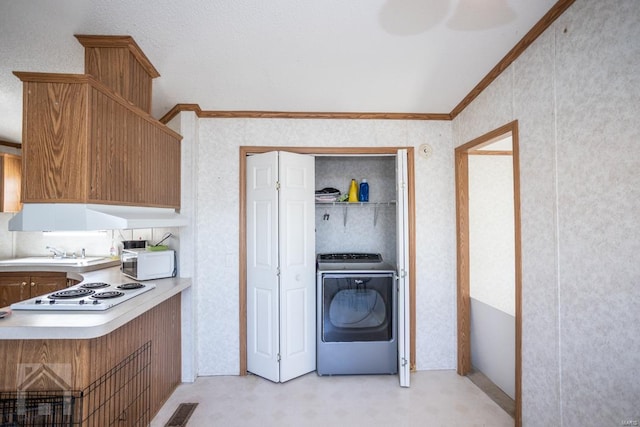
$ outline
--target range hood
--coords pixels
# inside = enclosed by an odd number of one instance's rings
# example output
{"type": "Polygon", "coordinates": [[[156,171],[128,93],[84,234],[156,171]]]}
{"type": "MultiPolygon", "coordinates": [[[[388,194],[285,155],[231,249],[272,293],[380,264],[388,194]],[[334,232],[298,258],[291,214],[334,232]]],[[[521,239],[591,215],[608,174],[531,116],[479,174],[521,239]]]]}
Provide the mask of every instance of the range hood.
{"type": "Polygon", "coordinates": [[[148,228],[165,227],[178,227],[187,225],[187,219],[170,208],[163,208],[93,204],[47,203],[24,203],[21,211],[11,218],[8,225],[9,231],[69,231],[148,228]]]}

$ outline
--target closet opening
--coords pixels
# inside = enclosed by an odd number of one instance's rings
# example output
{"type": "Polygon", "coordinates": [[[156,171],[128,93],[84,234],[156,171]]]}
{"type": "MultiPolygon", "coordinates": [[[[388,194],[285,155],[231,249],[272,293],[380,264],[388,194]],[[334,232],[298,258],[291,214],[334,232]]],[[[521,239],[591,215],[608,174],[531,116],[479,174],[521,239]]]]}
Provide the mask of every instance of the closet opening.
{"type": "MultiPolygon", "coordinates": [[[[382,162],[386,159],[395,158],[401,150],[405,152],[406,160],[408,194],[407,199],[407,236],[408,246],[406,262],[407,292],[409,296],[407,319],[407,329],[410,333],[408,341],[409,366],[413,370],[415,366],[415,245],[414,184],[414,153],[412,147],[379,147],[341,148],[311,147],[241,146],[239,155],[240,177],[239,223],[240,227],[239,245],[240,251],[239,270],[239,329],[240,375],[248,374],[247,361],[248,350],[247,345],[247,294],[248,290],[247,279],[247,253],[249,249],[247,243],[247,158],[252,155],[278,151],[309,155],[316,157],[316,161],[322,163],[321,170],[329,165],[325,163],[331,159],[351,158],[355,161],[366,158],[377,159],[382,162]]],[[[344,215],[342,206],[338,207],[328,207],[331,221],[322,220],[326,211],[324,206],[316,210],[316,228],[321,221],[320,226],[326,226],[328,222],[357,221],[356,213],[360,211],[368,213],[379,210],[376,220],[378,229],[382,227],[384,211],[390,206],[378,206],[364,207],[360,209],[349,210],[347,219],[344,215]]],[[[395,253],[387,256],[393,258],[395,253]]],[[[396,209],[392,203],[391,208],[396,209]]]]}

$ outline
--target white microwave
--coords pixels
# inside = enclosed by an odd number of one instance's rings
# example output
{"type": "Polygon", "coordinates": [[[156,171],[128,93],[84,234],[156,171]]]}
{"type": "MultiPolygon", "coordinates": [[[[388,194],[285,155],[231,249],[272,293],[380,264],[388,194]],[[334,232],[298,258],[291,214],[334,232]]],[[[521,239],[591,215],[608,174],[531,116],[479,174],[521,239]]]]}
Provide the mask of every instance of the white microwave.
{"type": "Polygon", "coordinates": [[[175,277],[177,273],[175,251],[171,250],[157,251],[148,251],[144,249],[126,249],[122,251],[121,260],[121,272],[125,275],[139,281],[171,277],[175,277]]]}

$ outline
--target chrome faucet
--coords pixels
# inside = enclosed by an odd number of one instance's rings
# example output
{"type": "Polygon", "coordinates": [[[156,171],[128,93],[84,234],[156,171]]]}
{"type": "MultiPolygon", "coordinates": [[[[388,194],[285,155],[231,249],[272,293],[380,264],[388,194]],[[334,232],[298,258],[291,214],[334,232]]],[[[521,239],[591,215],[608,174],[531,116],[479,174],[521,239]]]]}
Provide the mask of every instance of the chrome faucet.
{"type": "Polygon", "coordinates": [[[53,258],[63,258],[66,256],[66,252],[62,251],[59,250],[54,247],[48,246],[45,248],[53,253],[53,258]]]}

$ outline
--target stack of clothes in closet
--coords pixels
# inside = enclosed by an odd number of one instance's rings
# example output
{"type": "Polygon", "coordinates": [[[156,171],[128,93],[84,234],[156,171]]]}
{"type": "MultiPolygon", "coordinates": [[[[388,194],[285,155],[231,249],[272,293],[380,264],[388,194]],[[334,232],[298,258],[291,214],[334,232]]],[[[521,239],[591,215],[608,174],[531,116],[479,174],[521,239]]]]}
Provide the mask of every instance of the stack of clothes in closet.
{"type": "Polygon", "coordinates": [[[329,187],[319,190],[315,191],[315,198],[316,202],[324,203],[328,203],[332,202],[341,201],[342,197],[341,196],[341,192],[334,188],[329,187]]]}

